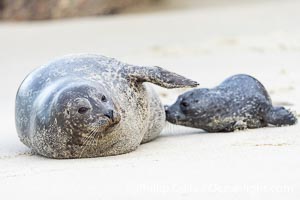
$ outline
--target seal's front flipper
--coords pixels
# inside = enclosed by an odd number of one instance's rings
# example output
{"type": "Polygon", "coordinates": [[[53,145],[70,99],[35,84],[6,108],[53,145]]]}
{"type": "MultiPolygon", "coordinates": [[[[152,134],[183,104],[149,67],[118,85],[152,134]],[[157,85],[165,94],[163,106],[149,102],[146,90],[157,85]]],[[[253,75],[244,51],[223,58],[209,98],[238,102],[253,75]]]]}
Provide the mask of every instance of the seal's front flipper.
{"type": "Polygon", "coordinates": [[[247,129],[247,122],[244,120],[239,120],[238,122],[237,120],[233,126],[233,131],[243,130],[247,129]]]}
{"type": "Polygon", "coordinates": [[[197,82],[186,78],[182,76],[163,69],[163,68],[155,66],[156,67],[146,67],[130,66],[128,69],[128,73],[129,77],[135,79],[139,82],[148,82],[167,88],[178,88],[191,87],[195,87],[199,85],[197,82]]]}
{"type": "Polygon", "coordinates": [[[297,119],[295,115],[291,112],[283,107],[273,107],[267,114],[266,119],[268,123],[276,126],[293,125],[297,123],[297,119]]]}

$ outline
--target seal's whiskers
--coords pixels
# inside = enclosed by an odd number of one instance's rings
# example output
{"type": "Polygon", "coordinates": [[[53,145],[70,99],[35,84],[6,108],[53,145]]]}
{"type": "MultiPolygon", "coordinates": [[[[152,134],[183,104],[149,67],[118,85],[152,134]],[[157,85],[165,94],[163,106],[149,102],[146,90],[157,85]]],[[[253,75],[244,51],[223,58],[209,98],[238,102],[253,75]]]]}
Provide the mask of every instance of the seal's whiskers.
{"type": "Polygon", "coordinates": [[[94,138],[94,137],[97,133],[97,131],[98,127],[93,127],[92,131],[90,131],[90,132],[86,138],[84,140],[82,145],[82,149],[80,154],[80,158],[82,157],[82,153],[85,151],[86,147],[87,147],[92,143],[90,143],[94,138]]]}

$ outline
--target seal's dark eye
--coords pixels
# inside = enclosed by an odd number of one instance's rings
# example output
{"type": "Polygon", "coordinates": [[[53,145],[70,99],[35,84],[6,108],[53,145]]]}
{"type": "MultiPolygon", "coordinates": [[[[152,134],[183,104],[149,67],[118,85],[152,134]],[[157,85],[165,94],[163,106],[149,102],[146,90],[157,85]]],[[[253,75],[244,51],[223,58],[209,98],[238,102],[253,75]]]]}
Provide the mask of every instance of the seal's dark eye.
{"type": "Polygon", "coordinates": [[[102,103],[103,102],[107,102],[107,100],[106,96],[103,95],[101,98],[102,103]]]}
{"type": "Polygon", "coordinates": [[[185,101],[182,101],[181,104],[184,108],[185,107],[189,106],[189,103],[185,101]]]}
{"type": "Polygon", "coordinates": [[[90,109],[86,107],[81,107],[78,109],[78,113],[83,114],[85,113],[90,109]]]}

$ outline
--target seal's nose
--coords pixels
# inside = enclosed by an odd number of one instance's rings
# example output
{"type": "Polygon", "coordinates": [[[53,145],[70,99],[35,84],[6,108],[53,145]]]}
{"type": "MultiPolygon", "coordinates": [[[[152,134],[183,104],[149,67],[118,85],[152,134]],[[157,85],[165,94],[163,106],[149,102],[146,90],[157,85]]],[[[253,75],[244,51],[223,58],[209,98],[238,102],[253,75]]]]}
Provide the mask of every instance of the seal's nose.
{"type": "Polygon", "coordinates": [[[165,105],[164,108],[166,117],[168,120],[170,112],[169,111],[169,106],[165,105]]]}
{"type": "Polygon", "coordinates": [[[109,110],[103,115],[105,116],[112,120],[114,120],[114,111],[113,110],[109,110]]]}
{"type": "Polygon", "coordinates": [[[168,108],[169,110],[169,106],[168,105],[164,105],[164,109],[167,114],[169,112],[168,108]]]}

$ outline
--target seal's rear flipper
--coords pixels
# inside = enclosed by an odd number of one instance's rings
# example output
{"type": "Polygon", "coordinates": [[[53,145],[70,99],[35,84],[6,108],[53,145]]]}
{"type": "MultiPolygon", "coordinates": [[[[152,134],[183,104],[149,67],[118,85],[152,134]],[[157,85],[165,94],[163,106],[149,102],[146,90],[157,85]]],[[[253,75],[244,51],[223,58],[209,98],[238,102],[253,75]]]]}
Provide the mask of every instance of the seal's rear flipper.
{"type": "Polygon", "coordinates": [[[167,88],[178,88],[191,87],[195,87],[199,85],[196,81],[191,80],[184,77],[175,73],[165,70],[163,68],[155,66],[156,67],[146,67],[130,66],[128,70],[129,72],[128,74],[130,78],[133,78],[140,82],[148,82],[167,88]]]}
{"type": "Polygon", "coordinates": [[[266,118],[268,123],[276,126],[293,125],[297,123],[297,119],[295,115],[291,112],[283,107],[273,107],[267,114],[266,118]]]}

